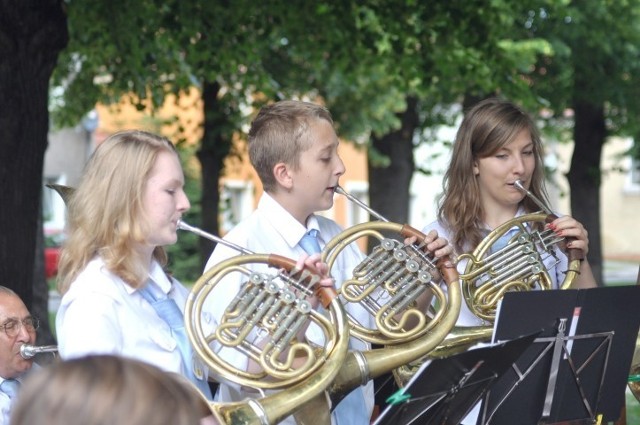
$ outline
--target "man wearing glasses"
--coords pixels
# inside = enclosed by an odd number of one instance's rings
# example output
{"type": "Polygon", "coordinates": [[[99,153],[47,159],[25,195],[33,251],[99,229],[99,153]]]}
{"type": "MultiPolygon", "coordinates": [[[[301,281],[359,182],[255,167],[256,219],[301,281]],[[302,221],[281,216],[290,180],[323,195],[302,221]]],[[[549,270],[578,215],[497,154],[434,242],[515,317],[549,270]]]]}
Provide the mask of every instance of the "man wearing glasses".
{"type": "Polygon", "coordinates": [[[25,344],[35,345],[36,335],[36,330],[39,324],[37,319],[31,316],[25,305],[16,293],[7,287],[0,286],[0,407],[1,411],[0,424],[9,424],[9,415],[11,406],[15,400],[16,394],[19,389],[21,379],[32,367],[33,359],[24,359],[20,353],[21,346],[25,344]]]}

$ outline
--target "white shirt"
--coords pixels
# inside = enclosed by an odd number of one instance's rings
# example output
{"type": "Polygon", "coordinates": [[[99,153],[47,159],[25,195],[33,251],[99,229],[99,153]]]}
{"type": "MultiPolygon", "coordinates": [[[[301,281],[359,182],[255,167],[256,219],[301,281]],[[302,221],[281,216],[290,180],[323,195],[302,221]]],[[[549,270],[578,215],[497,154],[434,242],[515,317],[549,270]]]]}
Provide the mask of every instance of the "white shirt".
{"type": "MultiPolygon", "coordinates": [[[[225,239],[258,254],[277,254],[295,260],[306,252],[297,244],[304,234],[311,228],[319,230],[319,241],[321,248],[343,230],[333,221],[321,216],[310,216],[306,228],[300,223],[268,194],[263,193],[257,208],[250,216],[243,220],[226,235],[225,239]]],[[[207,300],[204,310],[212,314],[214,322],[219,323],[225,310],[240,289],[243,282],[238,279],[227,278],[212,291],[207,300]]],[[[338,287],[350,276],[353,268],[363,260],[364,256],[354,244],[350,244],[346,249],[342,251],[332,269],[332,274],[338,287]]],[[[218,393],[219,401],[227,402],[259,397],[257,393],[243,391],[236,385],[221,382],[218,393]]],[[[206,264],[206,271],[222,261],[241,254],[234,250],[219,243],[206,264]]],[[[233,349],[222,349],[218,354],[226,361],[243,370],[247,369],[247,358],[233,349]]],[[[346,310],[363,324],[370,327],[374,326],[372,317],[359,305],[347,304],[346,310]]],[[[372,412],[374,401],[372,380],[363,389],[368,410],[372,412]]],[[[370,345],[351,337],[351,348],[358,350],[368,350],[370,345]]],[[[319,330],[311,324],[306,335],[308,339],[317,342],[319,335],[314,333],[319,330]]],[[[267,271],[267,267],[251,265],[252,270],[267,271]]],[[[292,419],[288,419],[287,423],[294,423],[292,419]]]]}
{"type": "MultiPolygon", "coordinates": [[[[73,282],[68,292],[62,297],[56,320],[56,324],[59,354],[63,360],[91,354],[113,354],[136,359],[149,363],[169,372],[184,373],[180,351],[167,323],[157,315],[153,307],[142,297],[138,291],[107,270],[102,259],[96,256],[86,267],[73,282]]],[[[186,288],[174,280],[170,281],[158,263],[153,261],[150,273],[150,277],[162,292],[175,300],[179,308],[183,311],[188,293],[186,288]]]]}

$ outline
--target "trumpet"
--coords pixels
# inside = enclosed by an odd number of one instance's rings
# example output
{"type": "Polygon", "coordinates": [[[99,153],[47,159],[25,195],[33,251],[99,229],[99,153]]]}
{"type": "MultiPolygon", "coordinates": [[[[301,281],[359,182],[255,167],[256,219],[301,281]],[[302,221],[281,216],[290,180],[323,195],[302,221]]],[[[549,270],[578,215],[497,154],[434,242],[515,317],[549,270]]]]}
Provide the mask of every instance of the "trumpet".
{"type": "Polygon", "coordinates": [[[20,355],[25,359],[30,359],[41,353],[52,353],[55,358],[59,348],[55,345],[36,346],[27,344],[23,344],[20,348],[20,355]]]}
{"type": "Polygon", "coordinates": [[[294,261],[274,254],[266,255],[257,254],[180,221],[177,228],[191,232],[239,251],[243,254],[218,263],[197,280],[188,298],[184,313],[187,332],[197,354],[222,380],[258,390],[283,389],[281,391],[260,399],[234,403],[210,403],[210,409],[219,421],[226,424],[258,423],[265,425],[276,423],[293,414],[305,423],[330,422],[329,409],[323,394],[338,372],[347,354],[349,337],[346,316],[334,290],[329,288],[315,289],[319,277],[304,269],[298,270],[294,261]],[[230,275],[239,276],[245,280],[237,294],[227,306],[216,329],[206,332],[202,321],[204,304],[221,281],[230,275]],[[219,355],[220,348],[235,350],[261,366],[261,371],[249,371],[237,367],[219,355]],[[295,335],[308,322],[315,323],[323,333],[325,342],[322,346],[298,340],[295,335]],[[329,316],[316,312],[305,298],[316,293],[329,316]],[[249,265],[266,265],[277,269],[275,274],[262,273],[252,270],[249,265]],[[320,410],[311,412],[310,403],[319,406],[320,410]],[[307,360],[301,365],[293,362],[294,358],[307,360]]]}

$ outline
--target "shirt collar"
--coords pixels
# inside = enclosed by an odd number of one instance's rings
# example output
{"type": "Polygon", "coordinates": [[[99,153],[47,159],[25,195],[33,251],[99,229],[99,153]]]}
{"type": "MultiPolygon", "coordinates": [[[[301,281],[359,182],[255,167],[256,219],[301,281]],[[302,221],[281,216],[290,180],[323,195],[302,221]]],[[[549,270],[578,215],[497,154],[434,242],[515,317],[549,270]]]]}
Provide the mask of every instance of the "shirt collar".
{"type": "MultiPolygon", "coordinates": [[[[317,218],[313,213],[307,220],[307,228],[298,221],[280,204],[265,191],[260,199],[257,209],[273,226],[291,248],[295,247],[306,232],[311,229],[315,229],[319,230],[319,223],[317,218]]],[[[319,234],[319,240],[322,241],[322,234],[319,234]]]]}

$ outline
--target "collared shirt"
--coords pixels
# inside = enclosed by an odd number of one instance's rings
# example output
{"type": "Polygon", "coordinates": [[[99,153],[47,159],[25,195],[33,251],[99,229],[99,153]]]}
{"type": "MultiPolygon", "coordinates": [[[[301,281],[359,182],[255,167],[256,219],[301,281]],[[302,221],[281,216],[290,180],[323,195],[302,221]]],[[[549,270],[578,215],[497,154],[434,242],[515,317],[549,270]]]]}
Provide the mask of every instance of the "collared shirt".
{"type": "MultiPolygon", "coordinates": [[[[62,297],[56,320],[58,347],[61,358],[66,359],[92,354],[114,354],[136,359],[149,363],[169,372],[183,373],[183,364],[180,352],[168,326],[164,320],[158,316],[152,306],[142,297],[138,291],[107,270],[102,259],[96,256],[77,277],[66,294],[62,297]]],[[[153,261],[149,276],[161,291],[174,300],[183,312],[189,290],[177,282],[170,280],[157,262],[153,261]]]]}
{"type": "MultiPolygon", "coordinates": [[[[0,408],[1,414],[0,421],[0,425],[9,425],[10,421],[10,415],[13,402],[12,401],[9,396],[0,390],[0,408]]],[[[0,384],[6,380],[0,376],[0,384]]],[[[20,378],[16,378],[16,379],[22,383],[20,378]]]]}
{"type": "MultiPolygon", "coordinates": [[[[568,264],[567,256],[556,246],[554,250],[556,254],[556,258],[551,256],[543,258],[543,262],[552,282],[553,289],[558,289],[565,276],[563,272],[567,270],[568,264]]],[[[459,317],[456,324],[458,326],[476,326],[485,324],[483,320],[474,315],[468,307],[465,301],[463,300],[459,317]]],[[[425,234],[434,229],[439,233],[437,234],[451,241],[453,235],[451,229],[436,220],[425,227],[422,232],[425,234]]],[[[460,274],[464,273],[467,265],[468,259],[462,259],[457,265],[457,269],[460,274]]],[[[508,239],[520,229],[516,225],[506,232],[504,238],[508,239]]],[[[518,217],[525,214],[523,209],[519,208],[514,218],[518,217]]],[[[465,252],[471,252],[476,248],[468,248],[465,252]]],[[[525,227],[529,227],[529,223],[524,223],[525,227]]],[[[488,235],[491,229],[485,229],[488,235]]]]}
{"type": "MultiPolygon", "coordinates": [[[[306,228],[268,194],[263,193],[257,208],[250,216],[243,220],[226,235],[225,239],[258,254],[277,254],[295,260],[306,252],[297,244],[305,233],[312,228],[319,230],[319,242],[321,247],[342,231],[341,227],[331,220],[321,216],[312,215],[308,220],[306,228]]],[[[204,309],[212,314],[214,322],[219,323],[225,310],[239,291],[243,282],[239,279],[225,279],[222,284],[217,285],[209,296],[204,309]]],[[[364,257],[354,243],[343,250],[336,260],[331,273],[339,287],[343,281],[350,277],[354,267],[362,261],[364,257]]],[[[255,393],[243,391],[237,385],[222,383],[219,389],[219,401],[227,402],[260,397],[255,393]]],[[[205,266],[208,271],[220,262],[239,255],[237,251],[219,243],[205,266]]],[[[239,369],[247,370],[247,358],[233,349],[224,348],[217,354],[239,369]]],[[[370,327],[374,326],[371,316],[359,305],[348,304],[346,308],[349,313],[363,324],[370,327]]],[[[372,412],[374,401],[372,380],[363,389],[368,410],[372,412]]],[[[321,337],[312,323],[305,336],[311,341],[318,342],[321,337]]],[[[368,350],[370,345],[351,337],[351,347],[357,350],[368,350]]],[[[266,266],[252,265],[251,270],[267,272],[266,266]]],[[[290,417],[286,423],[294,423],[290,417]]]]}
{"type": "MultiPolygon", "coordinates": [[[[9,425],[10,421],[10,415],[12,406],[15,401],[14,399],[13,403],[9,396],[0,390],[0,425],[9,425]]],[[[33,363],[30,369],[14,379],[18,380],[22,384],[24,380],[31,373],[41,368],[37,363],[33,363]]],[[[0,377],[0,386],[5,380],[5,378],[0,377]]]]}

